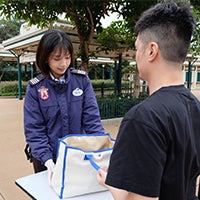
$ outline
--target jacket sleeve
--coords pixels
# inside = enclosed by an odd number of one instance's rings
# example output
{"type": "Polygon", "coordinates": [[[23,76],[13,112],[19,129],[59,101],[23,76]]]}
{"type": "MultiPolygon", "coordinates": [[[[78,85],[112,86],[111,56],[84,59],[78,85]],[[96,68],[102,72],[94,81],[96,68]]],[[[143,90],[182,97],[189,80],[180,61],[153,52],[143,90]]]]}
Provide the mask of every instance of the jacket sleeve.
{"type": "Polygon", "coordinates": [[[86,85],[84,93],[83,108],[83,117],[82,115],[83,126],[85,130],[86,133],[103,133],[105,132],[101,122],[101,119],[99,110],[94,91],[92,85],[88,76],[85,76],[86,81],[86,85]]]}
{"type": "Polygon", "coordinates": [[[24,129],[26,140],[26,141],[30,146],[33,157],[39,160],[44,164],[45,160],[52,159],[52,150],[50,146],[48,141],[46,124],[40,108],[38,95],[37,92],[36,86],[32,87],[28,85],[24,102],[24,129]]]}

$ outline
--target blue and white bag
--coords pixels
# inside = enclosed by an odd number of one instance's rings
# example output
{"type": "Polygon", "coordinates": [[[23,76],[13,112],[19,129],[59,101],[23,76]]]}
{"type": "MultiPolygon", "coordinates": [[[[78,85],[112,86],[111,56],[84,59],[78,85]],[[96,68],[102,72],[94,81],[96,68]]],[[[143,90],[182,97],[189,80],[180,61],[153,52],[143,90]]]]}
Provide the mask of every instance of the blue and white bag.
{"type": "Polygon", "coordinates": [[[97,178],[97,171],[99,167],[104,168],[108,168],[110,158],[115,140],[111,138],[109,133],[104,134],[70,134],[59,140],[59,144],[58,153],[56,164],[52,179],[52,187],[61,199],[74,196],[106,190],[103,186],[99,185],[97,178]]]}

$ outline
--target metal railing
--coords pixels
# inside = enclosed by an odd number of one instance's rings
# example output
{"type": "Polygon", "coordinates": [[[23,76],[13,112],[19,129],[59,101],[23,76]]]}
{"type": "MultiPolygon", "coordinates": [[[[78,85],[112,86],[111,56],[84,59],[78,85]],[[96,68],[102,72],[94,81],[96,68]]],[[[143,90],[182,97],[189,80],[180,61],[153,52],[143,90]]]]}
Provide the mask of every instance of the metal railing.
{"type": "Polygon", "coordinates": [[[108,98],[97,98],[97,102],[98,104],[101,117],[101,119],[107,119],[114,118],[123,117],[128,110],[137,104],[144,100],[144,98],[137,99],[127,98],[120,98],[122,97],[114,98],[110,98],[106,97],[108,98]]]}

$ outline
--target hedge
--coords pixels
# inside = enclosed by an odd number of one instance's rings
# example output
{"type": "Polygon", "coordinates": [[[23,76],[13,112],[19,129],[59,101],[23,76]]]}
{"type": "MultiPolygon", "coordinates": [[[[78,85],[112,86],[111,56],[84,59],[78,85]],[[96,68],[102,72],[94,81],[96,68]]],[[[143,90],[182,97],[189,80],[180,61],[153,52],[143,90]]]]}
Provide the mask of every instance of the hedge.
{"type": "MultiPolygon", "coordinates": [[[[0,96],[17,96],[18,92],[18,82],[16,81],[3,81],[5,82],[0,82],[0,96]]],[[[27,82],[24,82],[23,80],[22,85],[22,94],[25,94],[27,85],[27,82]]]]}

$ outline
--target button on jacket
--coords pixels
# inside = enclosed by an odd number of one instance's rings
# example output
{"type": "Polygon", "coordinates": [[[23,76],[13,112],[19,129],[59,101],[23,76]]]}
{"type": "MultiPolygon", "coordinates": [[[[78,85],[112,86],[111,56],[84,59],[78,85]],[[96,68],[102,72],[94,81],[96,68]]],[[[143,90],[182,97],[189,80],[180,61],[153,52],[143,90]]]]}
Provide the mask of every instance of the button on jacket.
{"type": "Polygon", "coordinates": [[[65,81],[60,82],[53,80],[50,76],[36,81],[37,82],[32,81],[33,84],[30,84],[27,88],[24,105],[24,127],[26,139],[31,148],[33,157],[39,160],[43,163],[49,159],[56,160],[56,155],[58,139],[70,133],[86,133],[90,134],[95,133],[104,133],[104,130],[102,126],[96,98],[90,81],[87,75],[81,73],[77,70],[68,69],[65,76],[65,81]]]}

